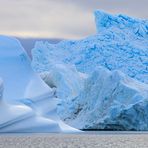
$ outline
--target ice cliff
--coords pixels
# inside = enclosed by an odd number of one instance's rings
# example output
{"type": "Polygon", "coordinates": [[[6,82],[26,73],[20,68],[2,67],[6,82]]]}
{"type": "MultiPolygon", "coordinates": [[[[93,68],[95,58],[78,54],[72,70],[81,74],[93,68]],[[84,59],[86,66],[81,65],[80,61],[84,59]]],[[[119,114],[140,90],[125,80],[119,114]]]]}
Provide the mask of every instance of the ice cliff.
{"type": "Polygon", "coordinates": [[[63,123],[59,118],[56,112],[58,98],[55,98],[54,92],[55,90],[46,85],[36,73],[34,73],[31,67],[29,58],[21,45],[16,39],[4,36],[0,36],[0,94],[0,133],[7,132],[65,132],[77,132],[79,131],[63,123]]]}
{"type": "Polygon", "coordinates": [[[82,129],[132,130],[148,130],[148,83],[148,20],[135,19],[124,15],[112,15],[99,11],[95,11],[95,18],[97,29],[97,34],[81,40],[66,40],[56,44],[51,44],[47,42],[37,42],[32,52],[33,59],[32,62],[32,66],[35,71],[40,74],[42,78],[50,87],[54,87],[56,96],[60,99],[58,107],[58,112],[60,116],[64,121],[72,126],[82,129]]]}

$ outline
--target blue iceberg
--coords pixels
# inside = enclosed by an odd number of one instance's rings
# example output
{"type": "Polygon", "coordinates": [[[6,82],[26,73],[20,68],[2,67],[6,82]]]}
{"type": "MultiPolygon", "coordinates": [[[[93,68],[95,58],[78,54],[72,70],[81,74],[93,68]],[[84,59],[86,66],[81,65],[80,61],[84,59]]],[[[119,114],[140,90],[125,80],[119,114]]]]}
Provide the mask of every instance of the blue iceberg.
{"type": "Polygon", "coordinates": [[[131,77],[148,84],[148,76],[147,78],[148,72],[148,21],[146,20],[135,19],[122,15],[118,15],[116,16],[105,13],[104,12],[96,11],[95,14],[97,30],[98,30],[97,34],[86,38],[81,40],[66,40],[61,42],[57,44],[51,44],[47,42],[37,42],[32,52],[33,58],[32,64],[33,68],[36,72],[40,72],[50,70],[51,65],[55,63],[61,63],[71,64],[75,65],[78,71],[90,74],[92,72],[100,66],[105,67],[110,70],[119,70],[131,77]]]}
{"type": "Polygon", "coordinates": [[[95,11],[95,18],[97,30],[96,34],[81,40],[66,40],[56,44],[51,44],[47,42],[37,42],[32,52],[33,59],[32,64],[33,68],[49,86],[55,88],[55,94],[59,99],[58,108],[58,113],[65,122],[74,127],[81,129],[131,130],[148,130],[148,54],[148,20],[135,19],[124,15],[113,15],[100,11],[95,11]]]}

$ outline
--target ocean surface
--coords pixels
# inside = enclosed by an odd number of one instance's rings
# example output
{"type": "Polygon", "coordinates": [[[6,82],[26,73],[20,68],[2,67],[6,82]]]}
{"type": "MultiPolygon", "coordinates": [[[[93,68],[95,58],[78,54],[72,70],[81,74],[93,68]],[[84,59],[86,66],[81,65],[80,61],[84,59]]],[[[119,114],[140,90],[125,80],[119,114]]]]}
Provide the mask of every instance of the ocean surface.
{"type": "Polygon", "coordinates": [[[0,148],[148,148],[148,132],[128,132],[100,131],[88,131],[90,132],[85,132],[78,134],[59,134],[55,133],[45,134],[44,133],[40,134],[1,134],[0,137],[0,148]]]}

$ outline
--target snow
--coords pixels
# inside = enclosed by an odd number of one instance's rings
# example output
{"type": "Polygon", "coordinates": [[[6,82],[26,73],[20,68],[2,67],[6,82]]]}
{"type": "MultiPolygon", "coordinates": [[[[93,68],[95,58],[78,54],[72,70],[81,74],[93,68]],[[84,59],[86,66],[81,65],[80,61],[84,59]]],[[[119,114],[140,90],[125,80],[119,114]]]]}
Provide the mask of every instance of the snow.
{"type": "Polygon", "coordinates": [[[46,85],[37,74],[34,73],[31,67],[29,58],[20,43],[16,39],[4,36],[0,36],[0,76],[2,80],[0,80],[0,132],[77,132],[79,131],[63,123],[59,118],[56,112],[57,104],[58,100],[54,96],[54,90],[46,85]]]}
{"type": "Polygon", "coordinates": [[[136,79],[142,82],[148,83],[148,76],[147,78],[148,72],[148,21],[146,20],[135,19],[122,15],[116,15],[116,16],[105,13],[104,12],[96,11],[95,14],[97,30],[98,30],[97,34],[86,38],[81,40],[68,40],[62,41],[57,44],[51,44],[47,42],[37,42],[32,52],[33,58],[32,65],[33,69],[37,72],[42,72],[50,70],[50,67],[55,63],[62,63],[71,64],[75,65],[78,71],[83,72],[89,74],[99,67],[99,66],[103,66],[110,70],[119,70],[131,77],[136,79]]]}
{"type": "Polygon", "coordinates": [[[148,21],[133,18],[123,15],[111,15],[101,11],[95,11],[95,18],[97,29],[97,34],[81,40],[66,40],[56,44],[51,44],[47,42],[37,42],[32,52],[32,67],[50,87],[54,88],[54,95],[59,98],[58,109],[58,113],[62,119],[68,124],[76,128],[83,129],[97,129],[120,130],[148,130],[148,110],[147,112],[148,104],[148,21]]]}

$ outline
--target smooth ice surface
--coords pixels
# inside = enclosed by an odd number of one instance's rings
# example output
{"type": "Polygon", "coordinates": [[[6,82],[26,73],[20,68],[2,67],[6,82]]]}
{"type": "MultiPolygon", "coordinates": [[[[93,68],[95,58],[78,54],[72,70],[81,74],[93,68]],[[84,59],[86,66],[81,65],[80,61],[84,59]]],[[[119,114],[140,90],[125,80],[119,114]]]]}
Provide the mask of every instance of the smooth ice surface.
{"type": "Polygon", "coordinates": [[[62,41],[57,44],[51,44],[47,42],[37,42],[32,52],[33,56],[33,60],[32,65],[35,71],[40,72],[50,70],[51,65],[54,63],[58,63],[63,62],[67,64],[74,64],[78,70],[85,73],[89,73],[93,72],[95,68],[97,69],[100,65],[105,67],[110,70],[119,70],[133,78],[134,78],[143,82],[148,83],[148,24],[147,20],[134,19],[127,16],[122,15],[118,15],[114,16],[100,11],[96,11],[95,14],[96,25],[98,30],[97,34],[86,38],[81,40],[62,41]]]}
{"type": "Polygon", "coordinates": [[[16,39],[4,36],[0,36],[0,78],[1,76],[0,85],[0,132],[75,132],[79,131],[71,127],[70,127],[62,122],[57,115],[56,111],[57,101],[58,103],[57,97],[56,99],[54,95],[54,91],[44,83],[38,75],[34,73],[30,65],[30,61],[26,53],[20,44],[16,39]]]}
{"type": "MultiPolygon", "coordinates": [[[[23,105],[16,105],[18,106],[11,105],[7,103],[6,102],[3,98],[3,95],[4,87],[2,79],[0,81],[0,132],[7,131],[5,130],[7,127],[11,128],[11,125],[14,123],[18,123],[16,122],[26,119],[24,118],[28,118],[32,116],[33,116],[34,113],[32,112],[31,108],[28,107],[23,105]]],[[[11,129],[7,132],[11,132],[13,130],[11,129]]]]}

